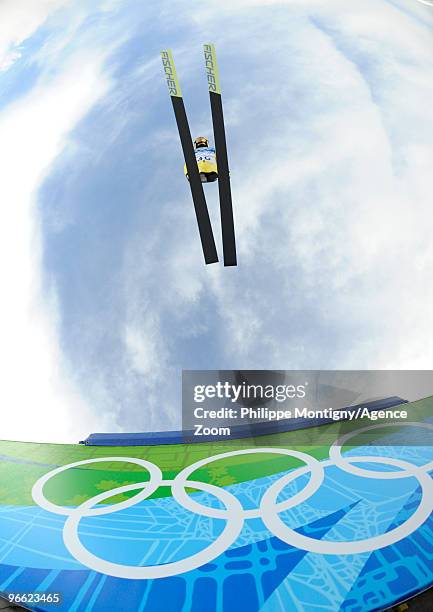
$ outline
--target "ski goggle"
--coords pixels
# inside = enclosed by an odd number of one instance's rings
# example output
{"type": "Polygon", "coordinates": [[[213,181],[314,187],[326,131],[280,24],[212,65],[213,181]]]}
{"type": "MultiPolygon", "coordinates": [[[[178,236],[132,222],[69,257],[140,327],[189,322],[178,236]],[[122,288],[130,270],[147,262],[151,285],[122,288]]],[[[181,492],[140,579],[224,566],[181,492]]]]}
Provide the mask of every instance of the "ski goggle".
{"type": "Polygon", "coordinates": [[[207,139],[203,137],[198,137],[200,138],[196,138],[194,142],[196,144],[194,145],[205,144],[203,145],[208,146],[208,141],[207,139]]]}

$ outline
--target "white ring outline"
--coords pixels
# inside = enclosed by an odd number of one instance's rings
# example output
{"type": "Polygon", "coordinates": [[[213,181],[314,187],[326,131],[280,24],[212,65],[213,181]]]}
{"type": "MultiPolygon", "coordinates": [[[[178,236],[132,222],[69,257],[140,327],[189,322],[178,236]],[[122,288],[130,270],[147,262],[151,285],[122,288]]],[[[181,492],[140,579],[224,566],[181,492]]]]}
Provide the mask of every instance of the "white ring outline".
{"type": "MultiPolygon", "coordinates": [[[[76,507],[71,509],[67,507],[61,506],[49,501],[45,496],[43,489],[47,482],[53,477],[69,469],[88,464],[104,462],[123,462],[136,464],[147,469],[150,475],[150,480],[145,482],[138,483],[139,486],[133,488],[143,488],[142,492],[133,497],[121,502],[90,510],[88,516],[95,516],[107,514],[128,508],[145,499],[158,489],[162,480],[162,473],[160,468],[151,462],[144,459],[127,457],[102,457],[83,460],[61,466],[52,470],[38,479],[32,488],[31,494],[35,502],[42,508],[52,513],[69,516],[76,511],[76,507]]],[[[99,498],[102,494],[100,494],[91,499],[99,498]]],[[[127,490],[135,490],[133,489],[124,489],[127,490]]]]}
{"type": "MultiPolygon", "coordinates": [[[[313,538],[304,535],[292,529],[285,524],[275,510],[276,500],[283,487],[293,479],[303,475],[308,468],[300,468],[286,475],[271,486],[263,496],[260,508],[262,510],[261,517],[267,528],[277,537],[288,544],[308,552],[331,555],[354,554],[374,551],[393,544],[410,535],[428,519],[433,509],[433,482],[428,473],[409,463],[401,460],[384,457],[374,457],[363,456],[359,457],[350,457],[350,462],[368,462],[372,459],[376,462],[386,463],[402,468],[407,472],[412,471],[412,475],[417,479],[422,489],[422,495],[420,503],[415,512],[403,523],[394,529],[377,536],[361,540],[347,541],[332,541],[313,538]]],[[[336,465],[329,459],[322,463],[324,467],[336,465]]]]}
{"type": "MultiPolygon", "coordinates": [[[[340,469],[351,474],[368,478],[385,479],[385,480],[405,477],[404,471],[389,471],[381,472],[353,466],[348,460],[349,456],[343,457],[341,453],[341,449],[348,440],[362,432],[387,427],[418,427],[433,430],[433,423],[404,422],[400,423],[394,422],[390,423],[369,425],[347,433],[336,440],[330,447],[329,456],[340,469]]],[[[413,466],[426,472],[433,470],[433,461],[421,466],[413,466]]],[[[366,454],[364,463],[380,463],[372,459],[366,454]]],[[[409,477],[414,474],[409,473],[405,476],[409,477]]]]}
{"type": "MultiPolygon", "coordinates": [[[[192,512],[212,518],[226,518],[226,510],[203,505],[191,498],[185,491],[189,477],[194,471],[219,459],[248,454],[257,454],[261,453],[272,454],[280,454],[296,458],[304,462],[309,469],[310,479],[306,486],[293,496],[277,505],[279,513],[304,501],[316,492],[323,482],[324,478],[323,462],[308,454],[290,449],[260,447],[262,448],[243,449],[230,451],[202,459],[193,464],[186,467],[176,475],[172,488],[172,494],[178,503],[192,512]]],[[[243,519],[260,518],[260,508],[246,510],[241,507],[243,519]]]]}
{"type": "MultiPolygon", "coordinates": [[[[211,484],[194,481],[189,481],[187,486],[201,490],[216,496],[223,502],[229,514],[226,525],[220,535],[208,546],[202,550],[184,559],[169,563],[151,566],[132,566],[114,563],[100,558],[89,551],[82,543],[78,534],[78,529],[80,521],[83,516],[90,516],[89,511],[94,503],[98,503],[109,497],[141,487],[143,483],[122,486],[100,494],[86,501],[70,514],[64,525],[63,538],[65,545],[74,558],[86,566],[96,571],[120,578],[133,579],[151,579],[168,577],[191,571],[211,561],[224,552],[238,537],[244,524],[241,505],[237,498],[224,489],[211,484]]],[[[173,480],[161,480],[161,486],[173,486],[173,480]]]]}

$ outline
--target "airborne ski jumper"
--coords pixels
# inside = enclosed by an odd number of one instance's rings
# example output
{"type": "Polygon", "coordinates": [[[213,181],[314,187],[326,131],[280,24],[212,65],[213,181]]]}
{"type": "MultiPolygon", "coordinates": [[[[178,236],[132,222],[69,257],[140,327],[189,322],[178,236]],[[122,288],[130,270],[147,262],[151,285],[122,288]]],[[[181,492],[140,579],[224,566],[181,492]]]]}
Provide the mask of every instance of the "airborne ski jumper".
{"type": "Polygon", "coordinates": [[[219,77],[214,45],[205,44],[204,51],[215,142],[215,149],[209,145],[208,139],[204,137],[196,138],[193,145],[184,103],[171,51],[167,50],[161,52],[165,75],[175,115],[185,161],[185,174],[189,181],[205,260],[206,264],[218,262],[218,257],[202,183],[218,181],[224,258],[224,266],[237,266],[234,225],[227,151],[219,77]]]}
{"type": "MultiPolygon", "coordinates": [[[[208,182],[215,182],[218,178],[218,174],[215,148],[211,147],[207,138],[200,136],[194,140],[195,154],[199,172],[200,178],[203,183],[208,182]]],[[[184,170],[185,174],[188,180],[187,168],[185,163],[184,170]]]]}

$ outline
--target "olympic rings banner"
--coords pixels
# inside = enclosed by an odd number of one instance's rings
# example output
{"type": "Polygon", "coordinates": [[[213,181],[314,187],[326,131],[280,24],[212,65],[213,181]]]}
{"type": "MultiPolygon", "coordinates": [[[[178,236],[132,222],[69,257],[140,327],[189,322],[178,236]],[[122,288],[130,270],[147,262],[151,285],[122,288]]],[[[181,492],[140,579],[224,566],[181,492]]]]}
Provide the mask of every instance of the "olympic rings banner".
{"type": "MultiPolygon", "coordinates": [[[[77,507],[72,509],[59,506],[49,501],[44,494],[44,488],[51,478],[69,469],[101,461],[97,459],[89,459],[62,466],[47,473],[36,482],[32,490],[32,498],[44,510],[67,517],[63,530],[63,540],[71,555],[84,565],[96,571],[120,578],[135,579],[163,578],[194,570],[211,561],[226,551],[238,539],[246,520],[260,518],[271,533],[289,545],[308,552],[333,555],[347,555],[371,552],[395,543],[410,535],[428,519],[433,509],[433,481],[429,474],[433,469],[433,459],[424,465],[418,466],[406,461],[385,456],[364,457],[359,456],[342,457],[341,447],[362,431],[356,430],[336,440],[330,449],[329,458],[321,462],[306,453],[290,449],[276,448],[258,448],[226,452],[194,463],[185,468],[173,479],[164,479],[160,467],[146,460],[129,457],[105,457],[106,462],[131,462],[144,468],[149,474],[149,480],[108,490],[85,501],[77,507]],[[110,515],[133,506],[151,496],[160,487],[169,487],[176,502],[191,513],[225,521],[225,526],[222,532],[207,548],[185,559],[154,566],[135,566],[118,564],[100,558],[89,551],[80,540],[79,527],[81,519],[85,517],[110,515]],[[383,480],[415,478],[422,490],[421,502],[412,516],[398,527],[387,532],[370,538],[352,541],[337,541],[319,540],[302,534],[288,526],[281,518],[281,513],[296,506],[316,493],[324,481],[325,469],[331,466],[363,478],[383,480]],[[258,508],[246,510],[235,496],[225,489],[189,478],[195,471],[217,460],[248,454],[283,454],[298,459],[306,465],[280,477],[265,492],[258,508]],[[205,492],[219,500],[224,508],[216,508],[200,504],[186,493],[187,488],[205,492]],[[278,503],[277,499],[284,488],[306,474],[309,478],[304,487],[286,501],[278,503]],[[131,491],[139,491],[136,495],[123,502],[100,506],[111,497],[131,491]],[[359,467],[367,462],[397,469],[393,471],[381,471],[359,467]]],[[[433,432],[433,423],[418,423],[408,422],[403,426],[423,429],[433,432]]],[[[381,424],[367,426],[364,430],[372,430],[386,426],[381,424]]]]}
{"type": "Polygon", "coordinates": [[[420,418],[433,408],[433,397],[402,405],[418,419],[398,423],[369,423],[340,435],[338,422],[328,426],[334,429],[334,441],[328,446],[299,447],[292,443],[295,431],[279,434],[280,446],[273,443],[271,435],[239,440],[237,447],[228,448],[221,443],[161,445],[116,448],[0,442],[0,540],[3,544],[0,565],[0,593],[8,597],[44,596],[47,602],[30,608],[51,611],[56,600],[56,611],[99,612],[115,609],[151,611],[164,610],[229,612],[239,610],[239,596],[245,612],[298,610],[302,611],[355,612],[382,609],[433,585],[433,444],[401,444],[401,439],[433,439],[433,418],[420,418]],[[375,438],[375,444],[362,444],[364,434],[375,438]]]}

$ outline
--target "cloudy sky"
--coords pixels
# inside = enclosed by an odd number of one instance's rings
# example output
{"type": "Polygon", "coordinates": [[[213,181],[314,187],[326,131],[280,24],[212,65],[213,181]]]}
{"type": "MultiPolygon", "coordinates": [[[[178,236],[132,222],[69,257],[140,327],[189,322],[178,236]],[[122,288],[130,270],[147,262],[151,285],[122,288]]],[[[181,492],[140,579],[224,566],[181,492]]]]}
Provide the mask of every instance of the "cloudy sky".
{"type": "MultiPolygon", "coordinates": [[[[179,428],[181,368],[211,369],[254,368],[432,368],[433,359],[433,264],[431,192],[433,141],[433,9],[416,0],[251,0],[198,2],[121,0],[78,1],[58,0],[3,0],[0,6],[0,267],[2,286],[0,306],[1,438],[76,442],[92,431],[129,431],[179,428]],[[220,65],[236,221],[239,267],[204,266],[172,110],[161,68],[160,49],[173,48],[193,134],[212,136],[201,44],[215,42],[220,65]]],[[[220,240],[216,184],[205,188],[219,246],[220,240]]]]}

